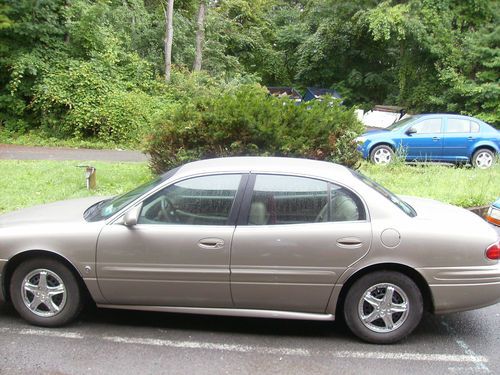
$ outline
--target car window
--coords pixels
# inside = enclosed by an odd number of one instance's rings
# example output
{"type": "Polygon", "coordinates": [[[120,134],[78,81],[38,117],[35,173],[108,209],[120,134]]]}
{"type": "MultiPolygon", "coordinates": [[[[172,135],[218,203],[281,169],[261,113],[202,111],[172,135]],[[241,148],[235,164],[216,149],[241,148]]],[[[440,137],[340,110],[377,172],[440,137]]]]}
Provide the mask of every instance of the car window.
{"type": "Polygon", "coordinates": [[[257,175],[252,196],[248,218],[248,225],[264,225],[293,224],[336,221],[364,220],[365,216],[364,209],[359,199],[354,195],[342,187],[333,186],[329,190],[329,184],[324,181],[304,177],[273,175],[257,175]]]}
{"type": "Polygon", "coordinates": [[[477,123],[473,121],[471,121],[471,132],[474,133],[478,133],[480,130],[480,125],[477,123]]]}
{"type": "Polygon", "coordinates": [[[173,224],[196,225],[227,225],[230,213],[242,175],[236,174],[229,175],[217,175],[197,177],[185,180],[169,186],[145,200],[138,220],[138,224],[173,224]]]}
{"type": "Polygon", "coordinates": [[[471,125],[470,120],[465,119],[449,118],[448,120],[446,133],[469,133],[471,129],[471,125]]]}
{"type": "Polygon", "coordinates": [[[441,126],[442,122],[440,118],[436,118],[434,119],[427,119],[420,122],[412,126],[412,127],[416,132],[418,134],[427,134],[440,133],[441,131],[441,126]]]}

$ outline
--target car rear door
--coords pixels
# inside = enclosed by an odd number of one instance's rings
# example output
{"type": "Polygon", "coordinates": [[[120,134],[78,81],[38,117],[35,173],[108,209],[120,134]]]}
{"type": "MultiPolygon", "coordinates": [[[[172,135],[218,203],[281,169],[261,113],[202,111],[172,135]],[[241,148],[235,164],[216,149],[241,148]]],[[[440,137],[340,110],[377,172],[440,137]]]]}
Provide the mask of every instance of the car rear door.
{"type": "Polygon", "coordinates": [[[364,205],[356,194],[340,186],[315,179],[296,176],[265,174],[251,175],[233,239],[231,255],[231,289],[235,308],[279,310],[320,313],[325,311],[333,286],[345,269],[366,254],[371,244],[371,225],[367,219],[364,205]]]}
{"type": "Polygon", "coordinates": [[[96,265],[99,287],[106,300],[111,304],[128,305],[133,304],[163,306],[222,307],[232,307],[230,288],[230,272],[229,268],[231,244],[235,226],[236,216],[247,176],[239,174],[213,175],[196,177],[178,182],[165,188],[144,200],[137,225],[130,227],[118,224],[107,225],[102,231],[98,240],[96,265]]]}
{"type": "Polygon", "coordinates": [[[443,126],[441,117],[426,117],[409,126],[416,132],[412,133],[407,132],[403,135],[401,140],[401,144],[406,155],[406,160],[415,160],[422,161],[439,160],[442,158],[443,140],[442,130],[443,126]]]}
{"type": "Polygon", "coordinates": [[[466,118],[448,116],[443,138],[443,158],[446,160],[453,161],[468,160],[468,154],[469,150],[476,140],[478,135],[479,127],[478,123],[472,122],[466,118]]]}

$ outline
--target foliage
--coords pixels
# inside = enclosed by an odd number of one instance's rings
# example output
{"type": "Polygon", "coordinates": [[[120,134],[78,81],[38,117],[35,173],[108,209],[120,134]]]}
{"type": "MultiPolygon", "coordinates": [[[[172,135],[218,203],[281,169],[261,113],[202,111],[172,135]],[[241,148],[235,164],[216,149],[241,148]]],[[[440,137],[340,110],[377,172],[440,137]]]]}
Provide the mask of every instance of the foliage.
{"type": "Polygon", "coordinates": [[[0,6],[0,128],[11,134],[38,131],[52,137],[140,144],[157,119],[174,117],[180,105],[198,108],[206,93],[225,91],[243,84],[258,82],[263,85],[289,85],[301,89],[307,86],[334,88],[342,94],[344,105],[369,108],[374,104],[401,105],[411,112],[449,112],[469,114],[500,127],[500,21],[500,2],[492,0],[350,0],[238,0],[208,1],[202,74],[193,74],[189,71],[194,59],[195,16],[199,0],[175,0],[174,17],[173,74],[171,85],[167,85],[160,79],[164,72],[163,40],[165,36],[164,0],[36,0],[3,0],[0,6]]]}
{"type": "Polygon", "coordinates": [[[269,96],[263,88],[257,85],[244,85],[237,88],[229,88],[217,95],[213,94],[199,97],[193,102],[176,106],[165,119],[161,119],[150,139],[146,151],[151,157],[151,167],[157,174],[188,161],[205,158],[234,155],[274,155],[293,156],[336,161],[351,166],[356,166],[360,157],[353,140],[362,130],[362,126],[357,120],[353,112],[331,98],[326,98],[322,101],[298,104],[290,100],[269,96]]]}

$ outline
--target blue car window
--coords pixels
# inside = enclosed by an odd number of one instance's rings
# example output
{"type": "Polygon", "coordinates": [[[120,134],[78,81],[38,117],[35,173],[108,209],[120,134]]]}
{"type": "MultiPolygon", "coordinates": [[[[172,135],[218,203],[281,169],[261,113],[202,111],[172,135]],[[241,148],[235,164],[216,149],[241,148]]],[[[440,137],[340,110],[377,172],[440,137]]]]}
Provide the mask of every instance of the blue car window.
{"type": "Polygon", "coordinates": [[[441,119],[436,118],[434,119],[427,119],[422,121],[418,123],[413,126],[417,134],[427,134],[440,133],[441,131],[441,119]]]}
{"type": "Polygon", "coordinates": [[[474,133],[478,133],[480,130],[480,125],[477,123],[473,121],[471,121],[471,132],[474,133]]]}
{"type": "Polygon", "coordinates": [[[448,120],[447,129],[446,133],[469,133],[471,129],[470,121],[467,119],[449,118],[448,120]]]}

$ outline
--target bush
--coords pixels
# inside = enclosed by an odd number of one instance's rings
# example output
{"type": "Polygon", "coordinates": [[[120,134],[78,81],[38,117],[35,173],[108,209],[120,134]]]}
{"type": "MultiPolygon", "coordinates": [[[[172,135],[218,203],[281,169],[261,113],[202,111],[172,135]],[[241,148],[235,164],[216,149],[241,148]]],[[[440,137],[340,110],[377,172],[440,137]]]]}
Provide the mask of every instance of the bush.
{"type": "Polygon", "coordinates": [[[176,105],[158,121],[153,132],[149,138],[146,151],[151,155],[151,167],[154,172],[160,173],[189,161],[206,158],[226,156],[249,155],[269,155],[302,157],[333,161],[355,168],[361,159],[353,139],[364,130],[353,111],[339,104],[337,100],[328,97],[324,100],[297,104],[290,100],[269,96],[263,87],[256,85],[243,85],[225,89],[220,93],[210,92],[197,97],[190,102],[176,105]]]}

